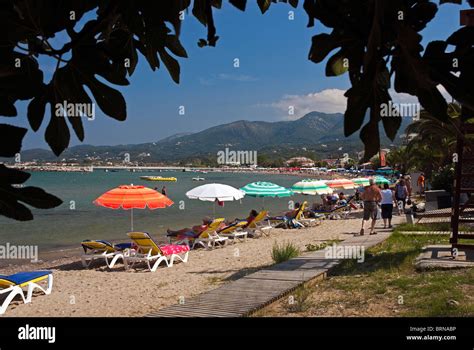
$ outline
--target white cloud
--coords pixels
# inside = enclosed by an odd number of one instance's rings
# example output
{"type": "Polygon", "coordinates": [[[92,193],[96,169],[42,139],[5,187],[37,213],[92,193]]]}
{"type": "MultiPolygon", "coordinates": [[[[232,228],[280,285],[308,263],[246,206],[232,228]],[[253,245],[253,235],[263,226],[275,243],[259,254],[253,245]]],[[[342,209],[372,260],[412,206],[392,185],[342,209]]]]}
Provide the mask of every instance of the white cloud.
{"type": "Polygon", "coordinates": [[[251,82],[259,80],[255,77],[248,75],[242,75],[232,74],[220,73],[219,75],[218,73],[218,78],[222,80],[228,80],[242,82],[251,82]]]}
{"type": "MultiPolygon", "coordinates": [[[[346,109],[347,99],[344,95],[346,91],[341,89],[326,89],[321,91],[304,95],[285,95],[278,101],[269,104],[259,105],[263,107],[270,107],[280,111],[284,119],[297,119],[311,112],[316,111],[326,113],[344,113],[346,109]],[[294,114],[289,114],[291,107],[294,111],[294,114]]],[[[404,93],[396,93],[393,89],[389,91],[394,103],[418,103],[418,98],[404,93]]],[[[448,102],[451,101],[451,97],[443,86],[439,85],[438,88],[443,96],[447,99],[448,102]]]]}
{"type": "Polygon", "coordinates": [[[205,78],[201,77],[199,79],[200,84],[206,86],[210,86],[215,85],[220,81],[227,81],[242,82],[244,83],[249,82],[254,82],[259,80],[255,77],[250,75],[234,74],[220,73],[218,74],[214,74],[209,77],[205,78]]]}
{"type": "Polygon", "coordinates": [[[285,95],[280,100],[270,104],[269,106],[281,111],[289,119],[297,119],[312,111],[317,111],[325,113],[344,113],[346,106],[346,97],[344,97],[345,90],[335,89],[327,89],[319,92],[306,94],[307,95],[285,95]],[[294,108],[294,115],[289,115],[290,108],[294,108]]]}

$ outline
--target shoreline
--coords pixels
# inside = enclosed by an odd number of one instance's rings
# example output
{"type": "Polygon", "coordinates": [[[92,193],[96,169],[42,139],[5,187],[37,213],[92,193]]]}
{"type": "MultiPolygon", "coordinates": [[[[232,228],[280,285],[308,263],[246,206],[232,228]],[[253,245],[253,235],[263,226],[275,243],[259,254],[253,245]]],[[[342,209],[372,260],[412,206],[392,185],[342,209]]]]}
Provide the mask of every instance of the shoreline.
{"type": "MultiPolygon", "coordinates": [[[[213,289],[225,283],[241,278],[247,274],[273,264],[271,253],[274,244],[290,242],[299,248],[303,254],[308,244],[316,244],[333,240],[344,240],[354,235],[360,219],[353,218],[345,220],[325,220],[318,226],[295,230],[273,229],[269,237],[254,239],[249,238],[246,242],[232,244],[212,250],[199,249],[191,251],[188,263],[178,263],[170,268],[160,267],[155,273],[139,269],[125,270],[121,263],[112,269],[108,269],[105,264],[97,262],[89,269],[83,268],[80,262],[80,247],[77,251],[77,255],[31,264],[18,265],[3,269],[2,273],[7,274],[34,269],[49,269],[53,271],[54,283],[52,295],[37,295],[30,304],[17,303],[8,309],[4,316],[32,316],[40,314],[44,316],[88,316],[92,317],[103,316],[113,317],[122,316],[143,316],[175,303],[181,298],[186,299],[213,289]]],[[[358,218],[358,212],[353,215],[358,218]]]]}
{"type": "MultiPolygon", "coordinates": [[[[11,168],[17,169],[29,172],[54,172],[89,173],[109,170],[113,172],[125,171],[134,172],[151,172],[155,171],[160,172],[176,172],[201,173],[205,172],[214,173],[235,173],[252,174],[275,175],[298,176],[312,178],[331,179],[343,177],[341,174],[337,173],[318,172],[302,170],[294,171],[282,171],[278,168],[255,169],[245,168],[186,168],[154,166],[147,167],[145,166],[96,166],[92,165],[88,166],[72,165],[34,165],[6,164],[11,168]]],[[[344,177],[353,177],[360,176],[354,174],[344,174],[344,177]]]]}

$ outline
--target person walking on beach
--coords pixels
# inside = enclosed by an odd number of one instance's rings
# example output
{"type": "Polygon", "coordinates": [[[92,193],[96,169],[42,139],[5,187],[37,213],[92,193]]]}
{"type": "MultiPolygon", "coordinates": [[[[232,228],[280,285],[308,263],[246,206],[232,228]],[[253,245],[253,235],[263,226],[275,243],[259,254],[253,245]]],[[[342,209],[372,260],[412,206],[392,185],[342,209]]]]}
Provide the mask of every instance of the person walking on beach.
{"type": "Polygon", "coordinates": [[[408,191],[405,180],[401,179],[397,184],[395,187],[395,196],[397,203],[399,211],[399,215],[402,215],[405,209],[407,197],[408,197],[408,191]]]}
{"type": "Polygon", "coordinates": [[[423,171],[419,176],[417,180],[417,184],[419,189],[419,193],[422,194],[424,194],[425,190],[425,177],[423,171]]]}
{"type": "Polygon", "coordinates": [[[407,198],[408,199],[410,199],[412,195],[412,188],[411,181],[411,177],[410,175],[406,175],[404,178],[408,193],[407,198]]]}
{"type": "Polygon", "coordinates": [[[384,229],[387,228],[387,221],[388,223],[388,228],[392,228],[392,224],[391,224],[394,205],[395,199],[394,192],[390,189],[388,184],[384,184],[384,188],[381,192],[382,199],[381,200],[381,214],[383,221],[384,225],[384,229]]]}
{"type": "Polygon", "coordinates": [[[377,185],[376,186],[375,181],[372,177],[369,181],[369,186],[365,187],[364,191],[361,195],[362,199],[364,203],[364,210],[363,215],[362,226],[360,231],[360,235],[364,235],[365,231],[365,225],[366,221],[372,220],[371,223],[370,234],[377,234],[374,230],[377,217],[377,213],[378,205],[382,198],[381,192],[377,185]]]}

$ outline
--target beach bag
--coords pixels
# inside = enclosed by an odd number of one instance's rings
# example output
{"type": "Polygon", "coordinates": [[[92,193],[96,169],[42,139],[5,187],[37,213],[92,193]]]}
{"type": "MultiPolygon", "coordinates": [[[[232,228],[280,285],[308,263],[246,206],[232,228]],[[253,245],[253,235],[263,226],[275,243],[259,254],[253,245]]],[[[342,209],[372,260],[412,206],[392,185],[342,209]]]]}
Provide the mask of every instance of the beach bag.
{"type": "Polygon", "coordinates": [[[403,210],[403,200],[402,202],[401,200],[397,202],[397,206],[399,211],[403,210]]]}

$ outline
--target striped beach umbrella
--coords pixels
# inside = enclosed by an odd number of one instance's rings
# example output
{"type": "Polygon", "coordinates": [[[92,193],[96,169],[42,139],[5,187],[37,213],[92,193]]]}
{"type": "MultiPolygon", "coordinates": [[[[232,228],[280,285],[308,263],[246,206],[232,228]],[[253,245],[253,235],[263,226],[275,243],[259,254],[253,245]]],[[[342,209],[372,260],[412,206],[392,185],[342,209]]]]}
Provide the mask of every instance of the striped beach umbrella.
{"type": "Polygon", "coordinates": [[[307,179],[301,181],[294,184],[291,189],[295,193],[310,195],[314,195],[329,194],[333,192],[333,191],[327,184],[322,181],[319,181],[311,179],[307,179]]]}
{"type": "Polygon", "coordinates": [[[273,183],[267,182],[255,182],[246,185],[240,189],[248,196],[255,197],[288,197],[294,194],[291,190],[273,183]]]}
{"type": "Polygon", "coordinates": [[[375,182],[376,185],[380,185],[389,184],[390,186],[390,181],[384,177],[382,176],[376,176],[375,178],[374,176],[375,182]]]}
{"type": "Polygon", "coordinates": [[[346,179],[335,179],[331,180],[326,181],[326,185],[333,189],[352,189],[356,187],[358,187],[353,181],[346,179]]]}
{"type": "Polygon", "coordinates": [[[93,203],[97,205],[113,209],[118,209],[131,210],[131,229],[133,232],[133,209],[143,209],[147,208],[153,210],[160,208],[165,208],[172,205],[174,202],[170,199],[162,194],[150,188],[142,186],[136,186],[132,185],[122,185],[106,192],[96,199],[93,203]]]}
{"type": "Polygon", "coordinates": [[[367,186],[369,186],[369,178],[357,178],[353,179],[353,182],[357,185],[362,187],[367,186]]]}

